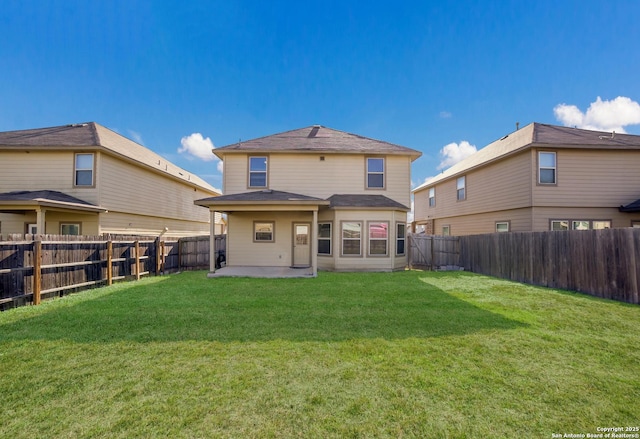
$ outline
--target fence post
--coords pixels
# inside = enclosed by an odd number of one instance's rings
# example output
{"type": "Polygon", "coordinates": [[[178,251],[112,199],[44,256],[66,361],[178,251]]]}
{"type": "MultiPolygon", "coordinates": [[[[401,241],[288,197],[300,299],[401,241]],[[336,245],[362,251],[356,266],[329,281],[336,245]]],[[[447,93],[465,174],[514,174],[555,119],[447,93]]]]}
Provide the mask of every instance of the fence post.
{"type": "Polygon", "coordinates": [[[113,265],[112,261],[113,253],[113,243],[110,239],[108,242],[107,240],[107,285],[112,285],[113,279],[113,265]]]}
{"type": "Polygon", "coordinates": [[[136,280],[140,280],[140,267],[139,263],[140,259],[139,260],[140,255],[140,251],[139,242],[137,239],[134,243],[134,253],[135,259],[134,264],[135,276],[136,280]]]}
{"type": "Polygon", "coordinates": [[[161,244],[160,237],[158,237],[155,242],[155,250],[156,254],[155,263],[155,274],[159,276],[161,265],[161,253],[160,255],[161,244]]]}
{"type": "Polygon", "coordinates": [[[42,247],[42,241],[38,240],[34,242],[34,252],[33,256],[34,260],[33,275],[33,305],[39,305],[41,302],[41,287],[42,283],[41,278],[42,247]]]}

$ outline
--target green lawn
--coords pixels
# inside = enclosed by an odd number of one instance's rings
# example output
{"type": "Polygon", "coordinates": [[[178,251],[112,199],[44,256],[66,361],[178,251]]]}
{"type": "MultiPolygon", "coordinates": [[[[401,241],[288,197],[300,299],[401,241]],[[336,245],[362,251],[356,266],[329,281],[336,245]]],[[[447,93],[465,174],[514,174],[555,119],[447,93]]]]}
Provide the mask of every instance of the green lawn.
{"type": "Polygon", "coordinates": [[[438,273],[409,271],[389,274],[322,273],[315,279],[207,279],[204,272],[192,272],[120,284],[0,313],[0,438],[85,437],[121,438],[140,437],[202,438],[207,437],[325,437],[551,438],[553,434],[597,434],[597,428],[640,425],[640,307],[559,291],[533,287],[462,272],[438,273]]]}

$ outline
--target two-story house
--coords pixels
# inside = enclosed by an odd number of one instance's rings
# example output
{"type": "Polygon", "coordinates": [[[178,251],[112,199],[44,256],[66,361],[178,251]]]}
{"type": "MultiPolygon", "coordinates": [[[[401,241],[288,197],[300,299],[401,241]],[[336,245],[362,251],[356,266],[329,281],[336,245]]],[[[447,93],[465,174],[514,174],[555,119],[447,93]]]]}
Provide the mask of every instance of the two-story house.
{"type": "Polygon", "coordinates": [[[55,127],[5,132],[0,132],[0,234],[17,233],[78,234],[88,235],[113,234],[167,236],[174,237],[209,234],[209,214],[193,204],[194,200],[219,195],[218,191],[199,177],[178,167],[152,151],[96,123],[92,122],[55,127]]]}
{"type": "Polygon", "coordinates": [[[515,231],[577,230],[640,226],[640,136],[588,130],[533,123],[497,140],[413,190],[415,211],[415,225],[422,225],[428,234],[449,235],[463,235],[515,231]]]}
{"type": "MultiPolygon", "coordinates": [[[[224,162],[224,196],[199,200],[195,204],[209,208],[212,216],[219,211],[227,214],[227,266],[288,267],[307,268],[309,275],[316,275],[318,269],[336,271],[389,271],[402,269],[407,265],[406,252],[407,213],[410,209],[410,164],[422,154],[412,149],[321,126],[315,125],[217,148],[212,151],[224,162]]],[[[212,257],[211,272],[216,271],[212,257]]]]}

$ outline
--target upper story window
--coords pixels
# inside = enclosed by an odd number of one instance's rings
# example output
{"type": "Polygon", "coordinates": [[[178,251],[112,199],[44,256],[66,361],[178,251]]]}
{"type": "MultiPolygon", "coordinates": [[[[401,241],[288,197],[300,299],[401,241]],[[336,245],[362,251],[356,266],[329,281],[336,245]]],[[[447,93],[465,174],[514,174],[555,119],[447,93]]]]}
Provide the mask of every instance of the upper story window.
{"type": "Polygon", "coordinates": [[[267,180],[268,158],[265,156],[254,156],[249,158],[249,182],[248,186],[251,188],[267,188],[267,180]]]}
{"type": "Polygon", "coordinates": [[[466,176],[463,176],[458,178],[456,183],[457,195],[457,200],[461,201],[466,199],[466,176]]]}
{"type": "Polygon", "coordinates": [[[79,153],[75,154],[75,158],[74,173],[75,171],[74,184],[77,186],[94,186],[94,153],[79,153]]]}
{"type": "Polygon", "coordinates": [[[556,162],[556,152],[538,152],[538,184],[556,184],[557,180],[556,171],[557,171],[556,162]]]}
{"type": "Polygon", "coordinates": [[[429,188],[428,193],[428,203],[429,207],[431,207],[435,206],[435,187],[431,187],[433,188],[429,188]]]}
{"type": "Polygon", "coordinates": [[[367,185],[366,187],[369,188],[379,189],[384,188],[385,183],[384,172],[385,167],[384,158],[367,158],[366,161],[367,185]]]}

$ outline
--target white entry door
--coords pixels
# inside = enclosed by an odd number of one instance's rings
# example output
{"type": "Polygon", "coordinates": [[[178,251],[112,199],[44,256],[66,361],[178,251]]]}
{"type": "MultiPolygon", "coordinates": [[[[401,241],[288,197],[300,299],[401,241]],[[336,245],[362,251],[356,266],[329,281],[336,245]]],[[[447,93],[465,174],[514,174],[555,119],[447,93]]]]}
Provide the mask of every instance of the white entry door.
{"type": "Polygon", "coordinates": [[[311,258],[310,247],[310,224],[304,223],[295,223],[293,226],[293,267],[309,267],[311,258]]]}

